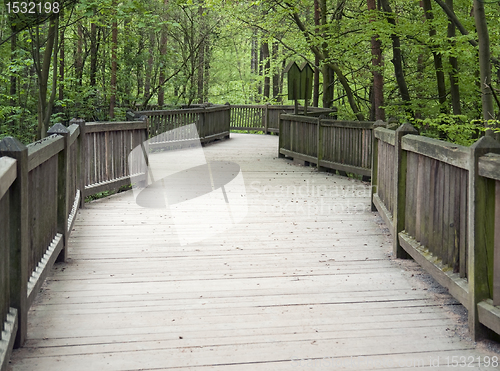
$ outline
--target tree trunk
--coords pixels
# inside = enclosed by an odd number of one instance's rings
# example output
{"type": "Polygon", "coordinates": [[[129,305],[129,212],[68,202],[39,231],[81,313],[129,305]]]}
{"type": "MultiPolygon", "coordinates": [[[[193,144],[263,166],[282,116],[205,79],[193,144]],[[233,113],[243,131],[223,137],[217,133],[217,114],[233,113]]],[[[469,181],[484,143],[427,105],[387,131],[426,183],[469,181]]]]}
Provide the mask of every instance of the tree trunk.
{"type": "MultiPolygon", "coordinates": [[[[159,78],[158,101],[158,108],[162,107],[164,104],[164,85],[166,76],[165,73],[166,67],[165,58],[167,47],[167,33],[166,29],[162,29],[160,39],[160,58],[161,64],[160,62],[159,78]]],[[[168,0],[164,0],[165,11],[166,13],[166,7],[168,4],[168,0]]]]}
{"type": "Polygon", "coordinates": [[[279,53],[279,45],[276,41],[272,43],[272,54],[273,66],[272,89],[272,96],[274,101],[279,101],[280,89],[279,91],[280,79],[280,72],[277,66],[278,57],[279,53]]]}
{"type": "MultiPolygon", "coordinates": [[[[334,94],[334,75],[332,69],[325,63],[322,68],[323,82],[323,108],[330,108],[333,106],[334,94]]],[[[319,15],[320,23],[323,27],[323,32],[327,31],[326,30],[327,22],[327,0],[320,0],[319,7],[319,15]]],[[[328,50],[328,46],[325,41],[322,46],[322,50],[323,58],[318,58],[318,66],[321,59],[327,60],[329,55],[328,50]]],[[[323,33],[321,37],[326,38],[326,35],[323,33]]]]}
{"type": "Polygon", "coordinates": [[[146,73],[145,80],[144,93],[145,97],[150,97],[151,93],[151,78],[153,71],[153,65],[154,61],[153,58],[155,46],[155,38],[154,33],[152,30],[149,35],[149,50],[148,48],[149,54],[148,59],[146,67],[146,73]]]}
{"type": "MultiPolygon", "coordinates": [[[[373,110],[374,112],[375,120],[385,120],[385,112],[383,108],[384,104],[384,100],[383,89],[384,83],[383,76],[381,72],[383,65],[381,46],[381,42],[378,39],[378,35],[374,35],[371,39],[371,48],[373,72],[373,88],[372,93],[373,97],[372,101],[374,106],[373,110]]],[[[377,9],[376,4],[376,0],[368,0],[367,3],[368,9],[374,11],[377,9]]]]}
{"type": "Polygon", "coordinates": [[[266,41],[262,43],[261,48],[261,52],[262,56],[264,81],[263,95],[266,101],[269,100],[270,94],[270,60],[269,45],[267,41],[266,41]]]}
{"type": "MultiPolygon", "coordinates": [[[[255,81],[255,76],[258,75],[259,71],[259,55],[258,38],[258,34],[256,29],[253,30],[253,35],[251,41],[251,70],[252,80],[255,81]]],[[[252,92],[252,96],[251,99],[253,102],[257,102],[259,98],[254,97],[252,92]]]]}
{"type": "Polygon", "coordinates": [[[491,72],[489,36],[484,7],[484,2],[478,0],[474,0],[474,18],[478,37],[479,53],[479,63],[480,77],[481,95],[483,119],[487,120],[495,119],[493,99],[491,88],[491,72]]]}
{"type": "MultiPolygon", "coordinates": [[[[143,67],[143,63],[141,60],[137,60],[136,64],[137,78],[137,93],[136,102],[138,101],[143,93],[144,85],[144,78],[143,74],[144,72],[143,67]]],[[[145,36],[144,32],[141,31],[140,33],[138,45],[138,52],[140,53],[145,47],[145,36]]]]}
{"type": "MultiPolygon", "coordinates": [[[[437,82],[438,98],[440,105],[440,109],[441,113],[448,113],[448,108],[446,102],[446,90],[445,79],[441,55],[440,55],[435,46],[431,46],[431,50],[433,55],[436,77],[437,82]]],[[[426,19],[430,24],[434,18],[432,11],[431,0],[421,0],[421,6],[423,7],[424,13],[426,19]]],[[[429,28],[429,35],[432,39],[436,35],[436,31],[432,24],[429,28]]]]}
{"type": "MultiPolygon", "coordinates": [[[[453,56],[449,56],[449,62],[451,67],[451,71],[449,73],[450,88],[451,94],[453,115],[461,115],[461,108],[460,95],[458,73],[458,59],[453,56]]],[[[447,37],[451,40],[456,34],[456,27],[454,23],[449,19],[447,30],[447,37]]],[[[446,0],[446,4],[453,12],[453,0],[446,0]]],[[[450,41],[453,47],[455,42],[450,41]]]]}
{"type": "MultiPolygon", "coordinates": [[[[111,54],[111,66],[110,89],[110,97],[109,118],[114,120],[114,111],[116,103],[117,81],[117,43],[118,33],[117,16],[115,13],[113,16],[114,19],[112,25],[112,31],[111,54]]],[[[117,8],[116,0],[113,0],[112,5],[114,10],[117,8]]]]}
{"type": "Polygon", "coordinates": [[[206,33],[205,38],[206,39],[204,57],[205,61],[204,62],[204,77],[203,96],[204,102],[208,102],[209,98],[210,76],[210,67],[211,51],[210,44],[209,35],[210,34],[206,33]]]}
{"type": "MultiPolygon", "coordinates": [[[[39,58],[35,58],[39,61],[35,61],[39,83],[38,106],[38,122],[37,139],[45,138],[54,100],[57,82],[57,56],[58,52],[57,48],[58,38],[58,14],[52,14],[50,19],[47,38],[42,62],[39,58]],[[53,59],[53,82],[51,98],[47,103],[47,97],[49,73],[51,64],[51,59],[53,59]]],[[[37,33],[37,44],[40,48],[41,45],[38,30],[37,33]]],[[[35,56],[39,57],[38,51],[35,56]]]]}
{"type": "Polygon", "coordinates": [[[334,75],[333,71],[329,65],[330,64],[323,64],[322,70],[323,80],[323,93],[322,102],[324,108],[332,108],[333,104],[334,96],[334,75]]]}
{"type": "MultiPolygon", "coordinates": [[[[128,58],[124,58],[122,62],[121,72],[122,76],[126,76],[123,80],[122,86],[123,91],[125,94],[123,98],[123,106],[130,108],[130,99],[132,94],[133,84],[131,77],[133,73],[133,65],[128,58]]],[[[124,21],[122,32],[122,36],[127,40],[130,30],[130,26],[131,20],[128,16],[124,21]]],[[[125,56],[129,56],[133,54],[132,47],[132,42],[126,42],[123,47],[123,51],[125,56]]]]}
{"type": "Polygon", "coordinates": [[[258,93],[257,102],[261,102],[262,101],[263,87],[262,77],[264,74],[264,67],[263,62],[264,64],[264,59],[262,41],[261,41],[259,49],[258,70],[259,79],[258,80],[258,93]]]}
{"type": "MultiPolygon", "coordinates": [[[[320,61],[317,55],[315,55],[314,69],[313,88],[313,96],[312,107],[319,107],[319,78],[320,72],[319,65],[320,61]]],[[[320,6],[318,0],[314,0],[314,22],[316,27],[315,32],[318,36],[320,33],[319,27],[321,16],[321,11],[320,6]]]]}
{"type": "MultiPolygon", "coordinates": [[[[15,107],[16,103],[15,97],[17,93],[17,78],[13,73],[10,77],[10,87],[9,91],[10,99],[10,105],[15,107]]],[[[17,34],[14,28],[12,30],[13,34],[11,38],[11,53],[10,55],[11,63],[14,63],[15,55],[15,53],[17,49],[17,34]]]]}
{"type": "Polygon", "coordinates": [[[285,70],[287,63],[286,64],[286,59],[283,59],[281,68],[279,86],[279,98],[278,102],[282,103],[283,101],[282,96],[283,96],[284,78],[284,73],[283,71],[285,70]]]}
{"type": "Polygon", "coordinates": [[[198,13],[200,26],[199,35],[200,39],[198,55],[197,72],[197,91],[198,103],[204,103],[204,89],[205,55],[205,41],[204,37],[205,31],[205,17],[203,16],[204,10],[202,6],[198,6],[198,13]]]}
{"type": "MultiPolygon", "coordinates": [[[[455,14],[453,10],[448,7],[442,0],[434,0],[443,10],[449,18],[457,28],[464,36],[469,35],[469,33],[461,23],[455,14]]],[[[490,55],[490,60],[498,69],[500,72],[500,60],[490,55]]],[[[468,38],[468,42],[474,47],[478,47],[478,43],[476,40],[468,38]]]]}
{"type": "MultiPolygon", "coordinates": [[[[411,100],[405,78],[403,66],[402,62],[401,47],[400,37],[396,34],[392,34],[391,36],[393,47],[393,57],[392,62],[394,66],[395,75],[399,91],[402,99],[405,104],[405,110],[413,116],[413,112],[409,106],[411,100]]],[[[380,0],[381,5],[383,10],[386,14],[388,22],[394,26],[396,26],[395,16],[389,4],[389,0],[380,0]]]]}
{"type": "Polygon", "coordinates": [[[78,85],[80,86],[82,85],[83,69],[83,51],[82,53],[83,45],[83,29],[81,23],[81,21],[78,22],[77,31],[77,46],[75,60],[75,72],[78,85]]]}
{"type": "MultiPolygon", "coordinates": [[[[291,16],[299,29],[310,46],[311,51],[322,61],[325,62],[324,66],[327,66],[334,71],[338,78],[340,83],[344,89],[350,106],[353,112],[356,116],[358,120],[362,121],[364,117],[360,111],[351,88],[350,87],[347,78],[343,75],[342,71],[338,65],[329,61],[326,47],[323,47],[322,50],[315,46],[311,39],[310,35],[296,12],[294,11],[291,16]]],[[[325,86],[328,88],[333,88],[333,83],[329,81],[325,82],[325,76],[327,80],[330,72],[330,71],[323,69],[323,97],[324,107],[330,107],[324,103],[330,104],[326,98],[325,100],[325,86]]],[[[326,4],[325,0],[321,2],[326,4]]]]}
{"type": "MultiPolygon", "coordinates": [[[[61,102],[64,98],[64,82],[65,60],[65,50],[64,35],[64,31],[62,28],[60,31],[59,39],[60,44],[59,49],[60,47],[59,62],[59,91],[58,98],[61,102]]],[[[64,15],[64,8],[61,8],[60,15],[60,19],[63,19],[64,15]]]]}
{"type": "Polygon", "coordinates": [[[320,70],[319,65],[320,61],[317,55],[315,55],[315,62],[313,80],[313,97],[312,106],[315,107],[319,107],[319,97],[320,77],[320,70]]]}
{"type": "MultiPolygon", "coordinates": [[[[424,54],[420,53],[417,59],[417,80],[420,81],[424,81],[424,77],[425,65],[424,61],[425,57],[424,54]]],[[[418,102],[414,114],[414,118],[418,119],[422,119],[422,114],[421,110],[423,107],[422,103],[423,99],[422,90],[418,89],[416,93],[416,97],[418,102]]]]}

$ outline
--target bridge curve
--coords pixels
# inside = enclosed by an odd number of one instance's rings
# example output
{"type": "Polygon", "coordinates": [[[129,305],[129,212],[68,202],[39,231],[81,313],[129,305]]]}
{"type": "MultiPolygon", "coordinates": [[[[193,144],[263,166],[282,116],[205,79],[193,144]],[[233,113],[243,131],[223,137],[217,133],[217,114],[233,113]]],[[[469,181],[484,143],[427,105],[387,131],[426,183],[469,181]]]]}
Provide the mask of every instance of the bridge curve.
{"type": "MultiPolygon", "coordinates": [[[[492,353],[481,351],[454,333],[458,327],[456,315],[449,312],[458,302],[415,278],[422,273],[414,263],[393,261],[391,236],[377,213],[370,211],[371,184],[295,164],[278,156],[278,137],[231,133],[231,139],[206,146],[203,150],[207,161],[230,161],[239,165],[245,186],[246,213],[242,221],[229,226],[225,232],[210,234],[203,240],[189,244],[179,244],[177,227],[168,211],[142,208],[135,203],[133,192],[129,191],[89,203],[76,215],[68,246],[68,262],[56,266],[45,282],[31,309],[27,339],[24,347],[13,352],[11,370],[130,370],[135,369],[246,370],[401,369],[420,365],[435,369],[448,369],[447,365],[464,356],[482,370],[495,370],[492,353]]],[[[184,212],[201,213],[214,209],[214,203],[199,199],[196,208],[184,212]]],[[[187,230],[197,234],[197,226],[187,218],[187,230]]],[[[217,216],[208,221],[217,226],[217,216]]]]}

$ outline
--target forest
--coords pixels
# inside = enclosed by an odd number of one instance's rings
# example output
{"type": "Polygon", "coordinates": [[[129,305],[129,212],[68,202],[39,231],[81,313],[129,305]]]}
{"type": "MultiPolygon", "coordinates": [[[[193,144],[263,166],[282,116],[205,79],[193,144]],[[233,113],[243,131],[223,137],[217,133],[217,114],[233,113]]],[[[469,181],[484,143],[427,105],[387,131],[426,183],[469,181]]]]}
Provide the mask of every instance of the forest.
{"type": "Polygon", "coordinates": [[[433,136],[468,145],[487,128],[496,128],[500,115],[500,0],[254,0],[66,0],[39,2],[14,2],[5,0],[0,28],[0,138],[11,135],[26,143],[44,137],[48,127],[58,122],[66,124],[73,118],[82,118],[88,121],[124,120],[127,109],[172,108],[196,103],[233,104],[288,104],[285,68],[291,61],[310,63],[314,68],[313,94],[308,106],[338,107],[338,119],[357,120],[382,120],[397,123],[410,122],[433,136]]]}

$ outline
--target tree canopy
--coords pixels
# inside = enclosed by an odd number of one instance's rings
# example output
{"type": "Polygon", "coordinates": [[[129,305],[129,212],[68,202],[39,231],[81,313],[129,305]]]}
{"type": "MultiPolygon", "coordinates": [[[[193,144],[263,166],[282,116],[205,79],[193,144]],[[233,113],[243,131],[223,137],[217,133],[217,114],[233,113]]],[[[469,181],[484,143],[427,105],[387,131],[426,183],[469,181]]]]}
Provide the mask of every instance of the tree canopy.
{"type": "Polygon", "coordinates": [[[474,131],[468,126],[473,119],[482,126],[495,124],[500,112],[500,2],[477,0],[370,0],[354,2],[343,0],[265,0],[248,1],[226,0],[60,0],[32,15],[27,12],[31,3],[11,2],[3,8],[0,31],[0,136],[13,135],[26,142],[44,136],[48,127],[55,122],[67,123],[73,116],[90,120],[123,120],[127,109],[148,108],[152,106],[169,107],[204,102],[241,104],[264,103],[292,103],[287,100],[287,80],[282,71],[289,62],[309,62],[315,69],[311,106],[338,107],[339,119],[410,121],[439,128],[437,136],[446,133],[448,139],[459,125],[474,131]]]}

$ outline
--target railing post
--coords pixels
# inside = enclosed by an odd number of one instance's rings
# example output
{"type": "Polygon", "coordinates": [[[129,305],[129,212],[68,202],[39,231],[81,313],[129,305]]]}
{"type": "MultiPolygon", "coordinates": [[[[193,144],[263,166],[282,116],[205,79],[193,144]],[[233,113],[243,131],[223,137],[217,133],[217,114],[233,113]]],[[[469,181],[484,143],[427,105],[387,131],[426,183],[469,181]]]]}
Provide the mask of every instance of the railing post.
{"type": "Polygon", "coordinates": [[[79,208],[84,208],[85,204],[85,189],[87,176],[86,173],[87,169],[86,156],[86,129],[85,120],[81,119],[72,119],[69,124],[76,124],[79,126],[80,132],[78,139],[78,167],[77,171],[78,187],[80,191],[80,199],[79,208]]]}
{"type": "Polygon", "coordinates": [[[67,229],[67,225],[68,217],[67,213],[69,201],[69,184],[68,180],[69,168],[69,130],[59,122],[51,127],[47,133],[49,135],[59,135],[64,137],[64,148],[58,155],[58,165],[57,188],[57,232],[63,234],[63,247],[57,259],[60,262],[65,262],[67,257],[68,234],[67,229]]]}
{"type": "Polygon", "coordinates": [[[371,180],[371,211],[378,211],[373,201],[373,194],[377,193],[378,181],[378,140],[375,135],[375,129],[379,127],[385,127],[386,125],[382,120],[378,120],[373,124],[372,135],[372,157],[371,180]]]}
{"type": "Polygon", "coordinates": [[[409,134],[418,134],[418,132],[412,125],[405,123],[398,128],[395,133],[394,164],[395,165],[393,209],[393,225],[394,231],[393,236],[393,253],[396,258],[408,258],[409,256],[399,243],[399,232],[403,231],[405,227],[406,186],[407,164],[407,152],[402,150],[401,145],[403,136],[409,134]]]}
{"type": "Polygon", "coordinates": [[[268,134],[269,116],[269,103],[266,103],[264,106],[264,113],[263,117],[264,125],[264,134],[268,134]]]}
{"type": "Polygon", "coordinates": [[[229,102],[227,102],[224,104],[228,107],[227,110],[226,118],[227,122],[225,126],[226,127],[228,132],[228,136],[225,138],[229,138],[230,134],[229,134],[231,130],[231,106],[229,102]]]}
{"type": "Polygon", "coordinates": [[[202,113],[201,111],[199,115],[199,120],[198,135],[201,141],[202,140],[205,138],[205,133],[206,113],[206,109],[204,105],[201,109],[202,109],[202,113]]]}
{"type": "Polygon", "coordinates": [[[286,156],[282,154],[281,155],[280,150],[283,146],[283,137],[282,124],[282,120],[281,115],[282,117],[282,112],[280,112],[278,116],[278,139],[279,143],[278,148],[278,158],[283,158],[286,156]]]}
{"type": "Polygon", "coordinates": [[[469,297],[468,320],[469,327],[473,340],[475,341],[487,335],[486,327],[479,323],[477,304],[490,297],[488,260],[493,258],[487,251],[493,251],[494,235],[494,224],[488,223],[495,213],[494,208],[495,182],[478,175],[478,159],[487,153],[500,153],[500,144],[491,137],[486,136],[480,139],[470,147],[468,198],[468,208],[469,212],[468,219],[468,271],[469,297]]]}
{"type": "Polygon", "coordinates": [[[323,115],[320,115],[317,119],[317,168],[319,172],[321,169],[321,167],[320,163],[323,159],[323,128],[321,124],[321,120],[327,118],[323,115]]]}
{"type": "Polygon", "coordinates": [[[18,348],[22,346],[26,338],[27,332],[27,316],[28,312],[27,301],[28,259],[28,243],[29,239],[28,218],[28,150],[26,146],[13,137],[6,137],[0,143],[0,156],[8,156],[17,160],[17,177],[11,186],[11,190],[9,206],[10,226],[10,291],[11,297],[10,302],[10,306],[18,310],[18,328],[14,347],[18,348]]]}

